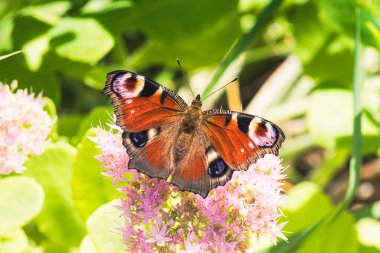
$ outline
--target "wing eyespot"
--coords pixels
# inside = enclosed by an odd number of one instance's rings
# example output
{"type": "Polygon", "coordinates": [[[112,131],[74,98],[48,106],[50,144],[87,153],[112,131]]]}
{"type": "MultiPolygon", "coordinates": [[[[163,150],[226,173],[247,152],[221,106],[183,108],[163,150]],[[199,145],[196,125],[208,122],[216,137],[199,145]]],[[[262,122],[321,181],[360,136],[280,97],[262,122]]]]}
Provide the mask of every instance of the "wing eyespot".
{"type": "Polygon", "coordinates": [[[145,146],[147,144],[148,140],[148,135],[147,131],[142,131],[140,132],[130,133],[129,138],[131,142],[136,148],[140,148],[145,146]]]}
{"type": "Polygon", "coordinates": [[[209,164],[208,170],[208,174],[213,178],[218,177],[220,177],[227,173],[228,167],[228,166],[224,161],[224,160],[219,157],[213,161],[209,164]]]}

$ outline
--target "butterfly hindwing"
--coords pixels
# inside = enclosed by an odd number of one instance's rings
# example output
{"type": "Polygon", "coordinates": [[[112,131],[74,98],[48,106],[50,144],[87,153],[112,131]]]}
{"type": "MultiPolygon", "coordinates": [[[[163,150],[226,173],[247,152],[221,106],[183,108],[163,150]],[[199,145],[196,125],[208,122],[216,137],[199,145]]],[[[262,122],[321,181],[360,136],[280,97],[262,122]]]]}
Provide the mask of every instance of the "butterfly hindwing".
{"type": "Polygon", "coordinates": [[[232,178],[232,169],[223,161],[218,153],[211,145],[206,135],[201,128],[199,130],[190,135],[182,133],[178,136],[178,140],[174,150],[174,162],[175,170],[171,182],[172,183],[178,186],[183,190],[195,192],[205,198],[208,194],[210,190],[224,184],[232,178]]]}
{"type": "Polygon", "coordinates": [[[118,70],[111,72],[107,75],[107,80],[104,92],[110,96],[115,107],[115,112],[117,119],[116,123],[125,131],[132,132],[138,132],[159,127],[165,124],[178,120],[178,114],[187,107],[186,103],[177,95],[163,86],[140,75],[127,71],[118,70]]]}
{"type": "Polygon", "coordinates": [[[213,145],[224,160],[233,170],[245,170],[259,158],[269,153],[277,155],[282,142],[284,141],[285,136],[279,127],[271,122],[260,117],[247,114],[222,110],[212,110],[204,112],[205,123],[203,124],[203,128],[209,138],[212,145],[213,145]]]}
{"type": "Polygon", "coordinates": [[[149,176],[166,179],[169,176],[172,163],[172,158],[171,156],[174,145],[173,141],[170,137],[171,132],[176,128],[176,124],[168,124],[157,128],[139,132],[123,132],[123,144],[125,147],[130,158],[129,167],[144,173],[149,176]]]}

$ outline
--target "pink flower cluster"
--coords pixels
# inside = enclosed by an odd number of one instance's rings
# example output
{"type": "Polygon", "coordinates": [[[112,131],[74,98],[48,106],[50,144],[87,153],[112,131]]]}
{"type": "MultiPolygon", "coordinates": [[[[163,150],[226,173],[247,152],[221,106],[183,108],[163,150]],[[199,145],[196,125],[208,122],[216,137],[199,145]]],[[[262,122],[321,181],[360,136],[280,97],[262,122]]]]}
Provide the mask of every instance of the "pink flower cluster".
{"type": "MultiPolygon", "coordinates": [[[[18,90],[14,93],[8,85],[0,83],[0,170],[0,174],[8,174],[12,172],[21,173],[26,169],[23,165],[30,156],[42,154],[48,142],[47,138],[55,122],[43,109],[45,104],[40,93],[36,98],[33,93],[28,94],[27,90],[18,90]]],[[[18,84],[14,82],[13,84],[18,84]]]]}
{"type": "Polygon", "coordinates": [[[125,225],[122,229],[124,241],[129,252],[226,252],[251,252],[252,246],[250,242],[253,237],[269,236],[275,244],[278,237],[287,240],[281,231],[286,222],[279,224],[278,220],[282,214],[279,207],[284,201],[284,196],[281,188],[285,177],[280,159],[273,155],[267,155],[255,164],[250,166],[249,171],[238,171],[234,173],[232,180],[222,187],[218,187],[210,192],[206,199],[190,192],[182,192],[176,187],[160,179],[151,178],[132,169],[128,169],[128,156],[122,145],[120,133],[116,134],[100,129],[97,136],[93,139],[103,152],[97,158],[105,169],[104,174],[114,178],[114,183],[122,193],[121,206],[118,207],[121,211],[125,221],[125,225]]]}

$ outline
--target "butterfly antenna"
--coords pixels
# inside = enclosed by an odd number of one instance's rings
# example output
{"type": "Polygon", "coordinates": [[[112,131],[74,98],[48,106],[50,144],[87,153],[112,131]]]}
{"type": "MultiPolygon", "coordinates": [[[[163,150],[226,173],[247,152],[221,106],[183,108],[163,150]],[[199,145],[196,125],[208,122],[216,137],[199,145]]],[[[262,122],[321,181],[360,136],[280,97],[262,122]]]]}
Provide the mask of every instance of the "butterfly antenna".
{"type": "Polygon", "coordinates": [[[183,76],[184,76],[187,84],[192,94],[194,99],[195,99],[195,96],[193,91],[189,83],[187,76],[185,74],[180,62],[178,58],[177,57],[177,61],[176,59],[178,65],[179,65],[181,71],[183,76]]]}
{"type": "Polygon", "coordinates": [[[207,98],[219,91],[223,89],[232,83],[233,83],[238,80],[240,79],[238,77],[234,79],[225,85],[218,89],[213,92],[201,100],[203,101],[207,98]]]}

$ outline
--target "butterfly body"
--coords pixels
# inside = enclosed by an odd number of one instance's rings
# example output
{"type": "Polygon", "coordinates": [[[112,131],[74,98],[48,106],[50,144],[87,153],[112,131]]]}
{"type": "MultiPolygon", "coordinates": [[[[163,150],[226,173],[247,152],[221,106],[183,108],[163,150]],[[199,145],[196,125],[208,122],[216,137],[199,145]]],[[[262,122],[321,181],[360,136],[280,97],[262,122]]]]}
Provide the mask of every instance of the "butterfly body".
{"type": "Polygon", "coordinates": [[[110,96],[115,107],[116,122],[123,130],[123,143],[130,157],[129,167],[134,168],[152,177],[163,178],[178,186],[182,190],[191,191],[206,197],[211,189],[224,184],[230,180],[235,170],[245,170],[259,158],[268,153],[278,154],[279,148],[285,137],[281,130],[274,124],[257,116],[220,109],[202,111],[202,103],[199,94],[189,106],[176,94],[157,83],[144,77],[128,71],[114,71],[108,74],[104,92],[110,96]]]}
{"type": "Polygon", "coordinates": [[[196,100],[193,101],[191,106],[185,110],[182,121],[181,122],[181,130],[186,133],[191,133],[199,129],[202,119],[202,114],[200,96],[198,95],[196,100]]]}

